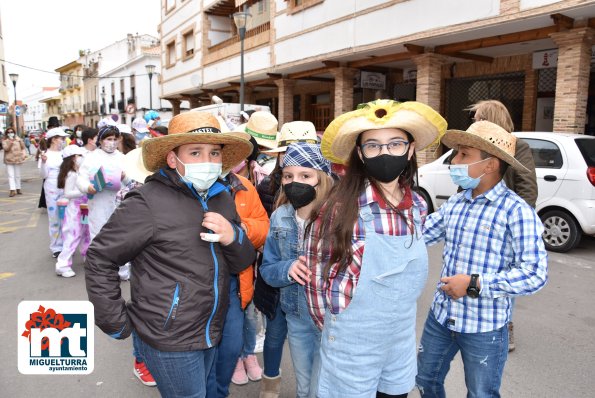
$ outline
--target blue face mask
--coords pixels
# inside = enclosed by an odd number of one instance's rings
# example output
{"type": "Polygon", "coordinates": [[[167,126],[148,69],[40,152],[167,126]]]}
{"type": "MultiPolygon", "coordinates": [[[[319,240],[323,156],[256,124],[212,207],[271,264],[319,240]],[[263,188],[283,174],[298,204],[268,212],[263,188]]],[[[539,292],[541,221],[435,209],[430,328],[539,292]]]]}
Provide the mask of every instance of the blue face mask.
{"type": "Polygon", "coordinates": [[[470,164],[450,165],[449,169],[451,178],[454,183],[459,186],[464,190],[476,188],[479,184],[481,180],[485,173],[480,176],[476,178],[470,177],[468,173],[468,166],[479,163],[491,158],[487,158],[470,164]]]}

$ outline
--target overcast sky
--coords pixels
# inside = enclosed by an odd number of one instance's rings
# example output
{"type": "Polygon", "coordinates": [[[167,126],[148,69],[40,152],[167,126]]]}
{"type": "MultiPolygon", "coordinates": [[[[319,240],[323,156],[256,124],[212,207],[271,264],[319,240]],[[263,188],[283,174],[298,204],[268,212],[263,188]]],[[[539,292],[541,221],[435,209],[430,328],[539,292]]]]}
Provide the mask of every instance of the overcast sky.
{"type": "MultiPolygon", "coordinates": [[[[37,91],[43,86],[59,86],[58,74],[37,72],[9,63],[10,62],[48,71],[53,71],[59,67],[76,60],[80,49],[88,49],[95,51],[125,38],[127,33],[149,34],[158,38],[157,26],[160,22],[160,0],[0,0],[0,12],[4,44],[6,76],[10,73],[18,73],[17,94],[19,98],[37,91]]],[[[13,98],[12,84],[9,88],[9,98],[13,98]]]]}

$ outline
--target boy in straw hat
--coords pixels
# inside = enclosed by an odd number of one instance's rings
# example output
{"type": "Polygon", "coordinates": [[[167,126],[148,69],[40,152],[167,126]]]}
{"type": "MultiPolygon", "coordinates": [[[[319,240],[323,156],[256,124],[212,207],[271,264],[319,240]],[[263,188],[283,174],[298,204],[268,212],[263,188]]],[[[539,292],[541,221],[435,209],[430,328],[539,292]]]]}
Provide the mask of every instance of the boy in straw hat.
{"type": "Polygon", "coordinates": [[[415,153],[439,139],[446,130],[446,121],[427,105],[417,102],[398,103],[390,100],[378,100],[336,118],[326,129],[321,142],[322,153],[331,161],[346,165],[346,173],[318,213],[312,216],[313,221],[306,247],[306,263],[312,275],[307,275],[305,289],[309,312],[322,333],[320,353],[321,367],[317,397],[405,397],[415,386],[416,362],[416,302],[424,288],[427,276],[428,259],[426,245],[422,238],[421,225],[427,213],[427,205],[413,189],[417,168],[415,153]]]}
{"type": "Polygon", "coordinates": [[[215,356],[215,347],[220,339],[229,299],[228,291],[230,273],[238,273],[252,263],[256,252],[242,228],[234,204],[226,186],[218,180],[223,170],[229,170],[251,152],[252,148],[245,133],[221,133],[218,121],[208,113],[191,111],[178,115],[171,120],[169,134],[143,142],[143,156],[145,167],[154,173],[146,179],[144,185],[130,193],[93,241],[87,253],[86,278],[88,295],[95,308],[96,324],[107,334],[116,339],[127,338],[133,330],[135,342],[163,397],[205,397],[205,381],[215,356]],[[125,303],[118,285],[118,265],[133,261],[131,284],[131,302],[125,303]]]}
{"type": "Polygon", "coordinates": [[[459,150],[450,165],[451,179],[464,190],[452,197],[425,221],[424,238],[428,245],[444,240],[442,273],[425,325],[419,349],[417,384],[423,397],[445,397],[444,380],[455,355],[460,350],[464,365],[468,396],[483,397],[498,397],[502,374],[508,351],[508,323],[511,316],[511,298],[535,293],[547,283],[547,256],[542,239],[543,225],[533,208],[506,186],[502,179],[507,167],[522,171],[525,167],[514,158],[516,137],[497,125],[483,120],[471,125],[467,131],[449,130],[441,141],[448,146],[459,150]]]}

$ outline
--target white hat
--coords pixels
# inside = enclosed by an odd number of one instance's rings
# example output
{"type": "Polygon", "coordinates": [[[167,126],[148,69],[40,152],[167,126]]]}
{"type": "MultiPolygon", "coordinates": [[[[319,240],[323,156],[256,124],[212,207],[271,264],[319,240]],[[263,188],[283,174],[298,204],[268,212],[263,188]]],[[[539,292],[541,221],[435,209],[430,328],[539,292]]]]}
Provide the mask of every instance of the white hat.
{"type": "Polygon", "coordinates": [[[99,121],[97,125],[99,129],[100,128],[106,126],[117,126],[117,123],[110,117],[105,117],[99,121]]]}
{"type": "Polygon", "coordinates": [[[117,127],[120,133],[128,134],[132,134],[132,132],[131,127],[126,124],[117,124],[116,128],[117,127]]]}
{"type": "Polygon", "coordinates": [[[292,143],[301,142],[305,142],[313,144],[317,144],[319,142],[315,126],[312,122],[306,121],[294,121],[292,122],[288,122],[283,125],[278,136],[277,143],[280,147],[266,151],[262,151],[267,153],[284,152],[286,151],[288,146],[292,143]]]}
{"type": "Polygon", "coordinates": [[[133,129],[141,133],[148,133],[149,131],[148,127],[147,126],[147,122],[142,117],[138,117],[133,120],[132,125],[132,129],[133,129]]]}
{"type": "Polygon", "coordinates": [[[66,146],[66,147],[62,152],[62,158],[66,158],[75,155],[83,155],[86,153],[86,149],[82,148],[77,145],[73,144],[71,145],[66,146]]]}
{"type": "Polygon", "coordinates": [[[52,137],[56,136],[67,137],[68,135],[62,128],[56,127],[57,128],[53,128],[47,131],[46,135],[46,139],[52,138],[52,137]]]}
{"type": "Polygon", "coordinates": [[[123,169],[127,177],[135,181],[140,183],[144,183],[145,179],[152,174],[150,171],[145,168],[142,155],[142,148],[139,147],[129,152],[124,156],[123,169]]]}

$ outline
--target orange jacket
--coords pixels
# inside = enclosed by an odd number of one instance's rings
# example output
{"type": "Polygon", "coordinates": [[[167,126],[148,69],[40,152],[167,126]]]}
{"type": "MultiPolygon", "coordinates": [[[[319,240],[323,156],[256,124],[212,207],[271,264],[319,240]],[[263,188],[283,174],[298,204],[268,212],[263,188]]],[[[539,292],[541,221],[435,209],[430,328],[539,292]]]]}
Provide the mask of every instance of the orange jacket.
{"type": "MultiPolygon", "coordinates": [[[[230,184],[234,194],[234,198],[237,212],[241,219],[242,225],[245,229],[248,237],[252,244],[257,249],[264,245],[269,228],[270,223],[266,211],[261,202],[256,189],[250,181],[244,177],[234,174],[229,174],[230,184]]],[[[254,268],[251,266],[239,273],[239,290],[242,309],[245,309],[252,299],[254,292],[254,268]]]]}

